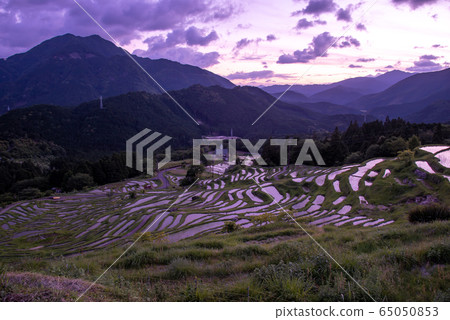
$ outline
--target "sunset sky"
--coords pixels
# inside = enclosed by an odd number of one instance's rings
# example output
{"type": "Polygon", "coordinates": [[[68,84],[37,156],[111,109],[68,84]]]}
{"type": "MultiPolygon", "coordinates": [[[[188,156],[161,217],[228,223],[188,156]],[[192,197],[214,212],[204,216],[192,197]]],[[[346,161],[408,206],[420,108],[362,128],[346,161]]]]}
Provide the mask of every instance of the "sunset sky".
{"type": "MultiPolygon", "coordinates": [[[[140,56],[155,58],[165,58],[201,67],[228,78],[236,84],[265,85],[278,84],[291,84],[297,80],[299,84],[328,83],[356,76],[374,75],[395,69],[413,72],[435,71],[450,67],[450,0],[367,0],[363,1],[313,0],[282,0],[277,2],[272,0],[232,1],[184,0],[145,1],[141,0],[77,0],[125,49],[140,56]],[[335,44],[324,54],[325,50],[333,43],[335,44]]],[[[73,0],[0,0],[0,57],[5,58],[13,54],[25,51],[49,38],[66,33],[84,36],[97,34],[108,40],[108,36],[83,12],[73,0]]]]}

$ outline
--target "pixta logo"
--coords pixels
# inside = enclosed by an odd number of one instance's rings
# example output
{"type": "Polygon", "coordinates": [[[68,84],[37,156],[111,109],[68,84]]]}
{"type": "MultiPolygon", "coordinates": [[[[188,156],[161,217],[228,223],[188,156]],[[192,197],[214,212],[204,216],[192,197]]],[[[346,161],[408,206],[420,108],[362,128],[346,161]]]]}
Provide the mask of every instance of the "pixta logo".
{"type": "MultiPolygon", "coordinates": [[[[201,154],[202,146],[206,146],[215,147],[215,153],[212,154],[208,153],[202,155],[209,161],[217,161],[224,158],[224,139],[193,139],[193,165],[200,165],[201,161],[201,154]]],[[[314,156],[314,159],[318,165],[326,165],[316,145],[312,139],[306,139],[303,144],[299,154],[295,161],[295,165],[301,165],[307,161],[313,161],[311,154],[314,156]]],[[[297,146],[299,140],[295,139],[270,139],[270,146],[279,146],[280,165],[288,165],[288,146],[297,146]]],[[[267,139],[259,139],[254,145],[249,139],[241,139],[241,141],[257,164],[262,166],[267,164],[267,163],[259,152],[262,146],[266,143],[267,139]]],[[[236,139],[228,139],[228,165],[235,165],[237,157],[236,146],[236,139]]]]}
{"type": "MultiPolygon", "coordinates": [[[[173,138],[169,136],[161,136],[162,134],[158,132],[153,132],[149,129],[145,129],[126,141],[126,166],[137,170],[144,173],[144,162],[146,162],[146,173],[153,176],[154,170],[154,152],[173,138]],[[135,162],[133,165],[133,154],[136,153],[135,162]]],[[[171,147],[170,145],[165,148],[165,157],[157,164],[157,168],[160,169],[171,160],[171,147]]]]}
{"type": "MultiPolygon", "coordinates": [[[[144,163],[146,163],[146,173],[150,175],[154,173],[154,152],[173,138],[165,136],[158,132],[153,132],[149,129],[145,129],[126,141],[126,165],[139,171],[144,173],[144,163]],[[134,152],[136,154],[134,164],[133,157],[134,152]]],[[[227,139],[228,148],[226,157],[224,157],[224,139],[193,139],[193,165],[201,165],[202,147],[214,147],[215,153],[203,153],[203,156],[210,161],[222,161],[226,158],[229,165],[235,165],[237,158],[236,143],[237,139],[227,139]]],[[[301,165],[306,161],[314,161],[319,165],[326,165],[316,145],[312,139],[306,139],[295,162],[295,165],[301,165]]],[[[297,146],[298,142],[297,139],[270,139],[270,146],[279,146],[280,165],[288,165],[288,146],[297,146]]],[[[262,166],[267,164],[259,152],[262,146],[266,143],[267,139],[259,139],[254,145],[249,139],[240,139],[243,144],[254,160],[257,164],[262,166]]],[[[165,148],[165,157],[157,163],[157,168],[160,169],[171,160],[171,147],[170,145],[165,148]]]]}

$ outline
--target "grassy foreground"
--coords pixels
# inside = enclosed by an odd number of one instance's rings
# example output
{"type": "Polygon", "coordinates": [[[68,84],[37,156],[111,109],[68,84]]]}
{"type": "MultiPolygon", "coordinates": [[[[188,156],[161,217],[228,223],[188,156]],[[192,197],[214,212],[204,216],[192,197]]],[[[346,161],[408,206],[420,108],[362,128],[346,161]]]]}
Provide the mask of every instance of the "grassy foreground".
{"type": "MultiPolygon", "coordinates": [[[[221,235],[211,235],[170,244],[146,235],[82,297],[80,301],[371,301],[370,297],[365,293],[334,263],[326,256],[294,222],[280,222],[221,235]]],[[[380,228],[364,228],[327,226],[323,228],[307,227],[308,232],[378,301],[450,301],[450,221],[441,221],[413,224],[407,221],[406,216],[393,225],[380,228]]],[[[73,301],[125,250],[124,246],[70,257],[57,256],[45,259],[28,257],[15,260],[2,261],[0,272],[0,301],[73,301]]]]}

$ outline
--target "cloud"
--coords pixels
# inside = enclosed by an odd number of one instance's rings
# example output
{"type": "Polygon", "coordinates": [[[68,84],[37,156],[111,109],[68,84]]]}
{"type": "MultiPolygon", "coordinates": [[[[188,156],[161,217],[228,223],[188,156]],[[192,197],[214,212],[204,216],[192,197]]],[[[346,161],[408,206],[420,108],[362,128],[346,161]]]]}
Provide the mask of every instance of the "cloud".
{"type": "Polygon", "coordinates": [[[277,74],[270,70],[264,70],[260,71],[242,72],[237,72],[226,76],[227,79],[232,80],[248,80],[248,79],[252,80],[263,79],[276,78],[280,78],[289,79],[293,77],[292,75],[284,74],[277,74]]]}
{"type": "Polygon", "coordinates": [[[326,25],[327,23],[326,21],[317,19],[319,20],[310,21],[305,18],[303,18],[298,21],[296,27],[294,28],[298,30],[307,29],[316,25],[326,25]]]}
{"type": "MultiPolygon", "coordinates": [[[[259,38],[253,39],[244,38],[238,41],[237,41],[235,46],[232,50],[236,53],[240,51],[242,49],[254,43],[258,44],[260,42],[264,40],[261,38],[259,38]]],[[[268,39],[266,38],[273,35],[270,35],[265,38],[268,39]]],[[[269,41],[273,41],[271,40],[266,40],[269,41]]]]}
{"type": "Polygon", "coordinates": [[[346,9],[340,8],[336,13],[337,20],[343,21],[350,22],[352,21],[352,17],[351,14],[353,10],[353,5],[349,4],[346,9]]]}
{"type": "Polygon", "coordinates": [[[284,54],[279,57],[277,63],[281,64],[294,63],[306,63],[317,58],[321,56],[325,57],[328,55],[327,51],[330,47],[339,48],[343,48],[352,46],[359,47],[360,45],[359,41],[353,37],[349,36],[339,39],[333,36],[328,32],[325,32],[315,37],[314,37],[309,47],[302,50],[297,50],[291,54],[284,54]]]}
{"type": "Polygon", "coordinates": [[[249,45],[253,42],[254,42],[254,40],[245,38],[242,39],[237,42],[236,41],[235,50],[239,50],[249,45]]]}
{"type": "Polygon", "coordinates": [[[191,27],[185,31],[185,35],[186,43],[189,45],[196,45],[205,46],[209,44],[209,43],[218,39],[218,35],[217,35],[216,31],[211,31],[208,35],[204,35],[203,31],[193,26],[191,27]]]}
{"type": "Polygon", "coordinates": [[[435,3],[439,1],[437,0],[391,0],[394,4],[399,5],[406,4],[410,6],[413,10],[419,7],[426,5],[434,4],[435,3]]]}
{"type": "Polygon", "coordinates": [[[391,69],[395,68],[391,65],[389,65],[384,68],[386,69],[391,69]]]}
{"type": "Polygon", "coordinates": [[[303,18],[298,21],[296,27],[294,28],[298,30],[305,29],[315,26],[313,22],[306,19],[307,18],[303,18]]]}
{"type": "Polygon", "coordinates": [[[321,20],[317,19],[319,20],[315,20],[314,23],[320,25],[326,25],[327,23],[327,21],[321,20]]]}
{"type": "Polygon", "coordinates": [[[445,48],[448,46],[443,46],[439,44],[435,44],[431,46],[433,47],[431,48],[445,48]]]}
{"type": "Polygon", "coordinates": [[[270,42],[271,41],[273,41],[277,39],[275,35],[271,34],[270,34],[266,36],[266,40],[270,42]]]}
{"type": "Polygon", "coordinates": [[[206,46],[213,41],[218,40],[218,35],[214,30],[206,35],[205,31],[192,26],[185,30],[181,29],[176,29],[168,33],[165,37],[162,35],[155,36],[148,38],[144,41],[149,47],[149,49],[155,51],[168,48],[171,48],[178,45],[182,45],[186,44],[190,46],[206,46]]]}
{"type": "Polygon", "coordinates": [[[253,80],[258,79],[263,79],[272,78],[275,74],[273,71],[269,70],[262,70],[262,71],[242,72],[236,72],[225,77],[230,80],[235,80],[240,79],[238,80],[251,79],[253,80]]]}
{"type": "Polygon", "coordinates": [[[368,62],[372,62],[376,60],[373,58],[360,58],[356,60],[358,61],[356,62],[361,62],[365,63],[368,62]]]}
{"type": "Polygon", "coordinates": [[[347,67],[352,68],[361,68],[364,66],[351,64],[347,67]]]}
{"type": "Polygon", "coordinates": [[[252,27],[252,25],[250,24],[238,24],[237,27],[239,29],[248,29],[252,27]]]}
{"type": "MultiPolygon", "coordinates": [[[[167,31],[177,29],[184,29],[193,24],[213,21],[218,22],[228,19],[240,12],[240,6],[232,2],[203,0],[158,0],[154,1],[128,0],[105,1],[95,0],[80,2],[93,17],[113,36],[122,44],[129,44],[131,40],[141,38],[142,32],[157,31],[167,31]]],[[[84,36],[103,33],[74,2],[69,4],[65,1],[35,0],[24,0],[6,1],[0,0],[0,56],[6,56],[20,51],[24,51],[51,37],[67,33],[84,36]]]]}
{"type": "Polygon", "coordinates": [[[218,52],[213,52],[203,53],[189,47],[185,47],[184,45],[193,46],[206,46],[213,41],[219,38],[218,37],[216,32],[212,31],[207,35],[204,30],[192,26],[185,30],[181,29],[177,29],[170,32],[165,36],[161,35],[155,36],[148,38],[143,42],[148,46],[147,50],[137,50],[133,53],[135,54],[155,59],[158,58],[164,58],[177,61],[181,63],[195,65],[203,68],[211,66],[219,63],[218,59],[220,56],[218,52]]]}
{"type": "Polygon", "coordinates": [[[434,60],[439,59],[439,57],[432,55],[423,55],[418,59],[423,60],[434,60]]]}
{"type": "Polygon", "coordinates": [[[136,52],[154,59],[159,58],[163,58],[171,60],[177,61],[183,64],[188,64],[196,66],[203,68],[206,68],[219,63],[219,59],[220,55],[218,52],[212,52],[204,53],[200,52],[188,47],[175,47],[162,51],[156,52],[152,52],[149,50],[144,52],[142,51],[136,52]]]}
{"type": "Polygon", "coordinates": [[[359,23],[356,25],[356,29],[360,31],[367,31],[367,29],[365,25],[361,23],[359,23]]]}
{"type": "Polygon", "coordinates": [[[337,9],[337,7],[336,2],[335,4],[333,0],[309,0],[308,5],[303,10],[299,11],[304,14],[308,14],[316,16],[319,16],[324,13],[333,12],[337,9]]]}
{"type": "Polygon", "coordinates": [[[346,36],[348,37],[343,38],[339,44],[337,44],[340,48],[344,48],[353,46],[358,47],[360,46],[360,42],[356,39],[350,36],[346,36]]]}
{"type": "Polygon", "coordinates": [[[443,69],[443,66],[437,62],[433,61],[439,59],[439,57],[432,55],[422,55],[419,59],[418,61],[414,61],[414,66],[407,68],[408,71],[421,72],[427,72],[438,71],[443,69]]]}

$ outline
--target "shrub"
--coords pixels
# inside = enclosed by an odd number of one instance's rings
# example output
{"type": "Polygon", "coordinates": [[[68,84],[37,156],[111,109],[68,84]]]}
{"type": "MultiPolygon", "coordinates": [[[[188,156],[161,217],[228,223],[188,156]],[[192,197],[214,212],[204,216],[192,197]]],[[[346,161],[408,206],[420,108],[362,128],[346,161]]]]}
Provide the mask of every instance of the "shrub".
{"type": "Polygon", "coordinates": [[[196,270],[192,262],[184,258],[178,258],[174,260],[173,260],[168,267],[168,269],[166,275],[168,278],[176,280],[181,279],[183,279],[187,277],[195,274],[196,270]]]}
{"type": "Polygon", "coordinates": [[[255,256],[268,255],[268,251],[264,248],[258,245],[248,245],[246,246],[238,246],[236,247],[232,250],[225,252],[225,255],[229,255],[237,257],[244,259],[250,258],[255,256]]]}
{"type": "Polygon", "coordinates": [[[265,291],[265,299],[272,301],[292,301],[307,300],[308,293],[310,292],[314,286],[312,282],[307,276],[304,269],[301,264],[289,262],[289,263],[280,262],[279,264],[273,264],[255,269],[251,276],[254,283],[265,291]]]}
{"type": "Polygon", "coordinates": [[[220,241],[216,240],[210,240],[208,241],[200,241],[195,243],[195,246],[200,248],[215,249],[223,249],[224,247],[224,243],[220,241]]]}
{"type": "Polygon", "coordinates": [[[233,221],[226,221],[223,227],[223,232],[229,233],[233,232],[237,230],[239,226],[233,221]]]}
{"type": "Polygon", "coordinates": [[[203,249],[188,249],[190,250],[183,251],[180,255],[190,260],[206,260],[213,256],[213,253],[214,252],[203,249]]]}
{"type": "Polygon", "coordinates": [[[90,187],[94,185],[95,185],[93,178],[88,174],[82,173],[78,173],[75,175],[70,177],[67,181],[64,186],[64,189],[67,191],[77,190],[81,190],[85,187],[90,187]]]}
{"type": "Polygon", "coordinates": [[[35,188],[27,188],[22,190],[18,193],[18,197],[20,200],[24,200],[38,198],[42,196],[42,195],[39,189],[35,188]]]}
{"type": "Polygon", "coordinates": [[[133,252],[132,254],[125,256],[122,260],[117,263],[117,267],[127,269],[142,268],[155,263],[156,261],[156,256],[154,252],[148,251],[145,251],[141,252],[133,252]]]}
{"type": "Polygon", "coordinates": [[[129,198],[131,199],[135,199],[136,197],[136,192],[135,191],[131,191],[130,193],[129,191],[129,198]]]}
{"type": "Polygon", "coordinates": [[[430,222],[438,220],[449,220],[450,216],[450,212],[448,208],[444,206],[438,205],[430,205],[428,206],[421,206],[413,209],[408,213],[408,218],[411,223],[423,223],[430,222]]]}
{"type": "Polygon", "coordinates": [[[255,269],[252,275],[253,280],[259,285],[264,287],[271,283],[286,279],[300,278],[304,278],[305,274],[305,271],[299,263],[294,263],[290,262],[285,264],[282,260],[279,264],[272,264],[255,269]]]}
{"type": "Polygon", "coordinates": [[[433,246],[426,252],[426,255],[425,257],[427,262],[435,263],[440,264],[446,264],[450,263],[450,246],[447,244],[438,244],[433,246]]]}
{"type": "Polygon", "coordinates": [[[411,150],[413,150],[421,145],[421,142],[419,138],[415,135],[413,135],[408,141],[408,148],[411,150]]]}
{"type": "Polygon", "coordinates": [[[302,260],[302,257],[305,253],[305,248],[301,247],[299,243],[292,243],[288,242],[286,243],[282,243],[275,246],[271,249],[271,261],[275,263],[279,263],[280,261],[291,262],[298,262],[302,260]]]}

